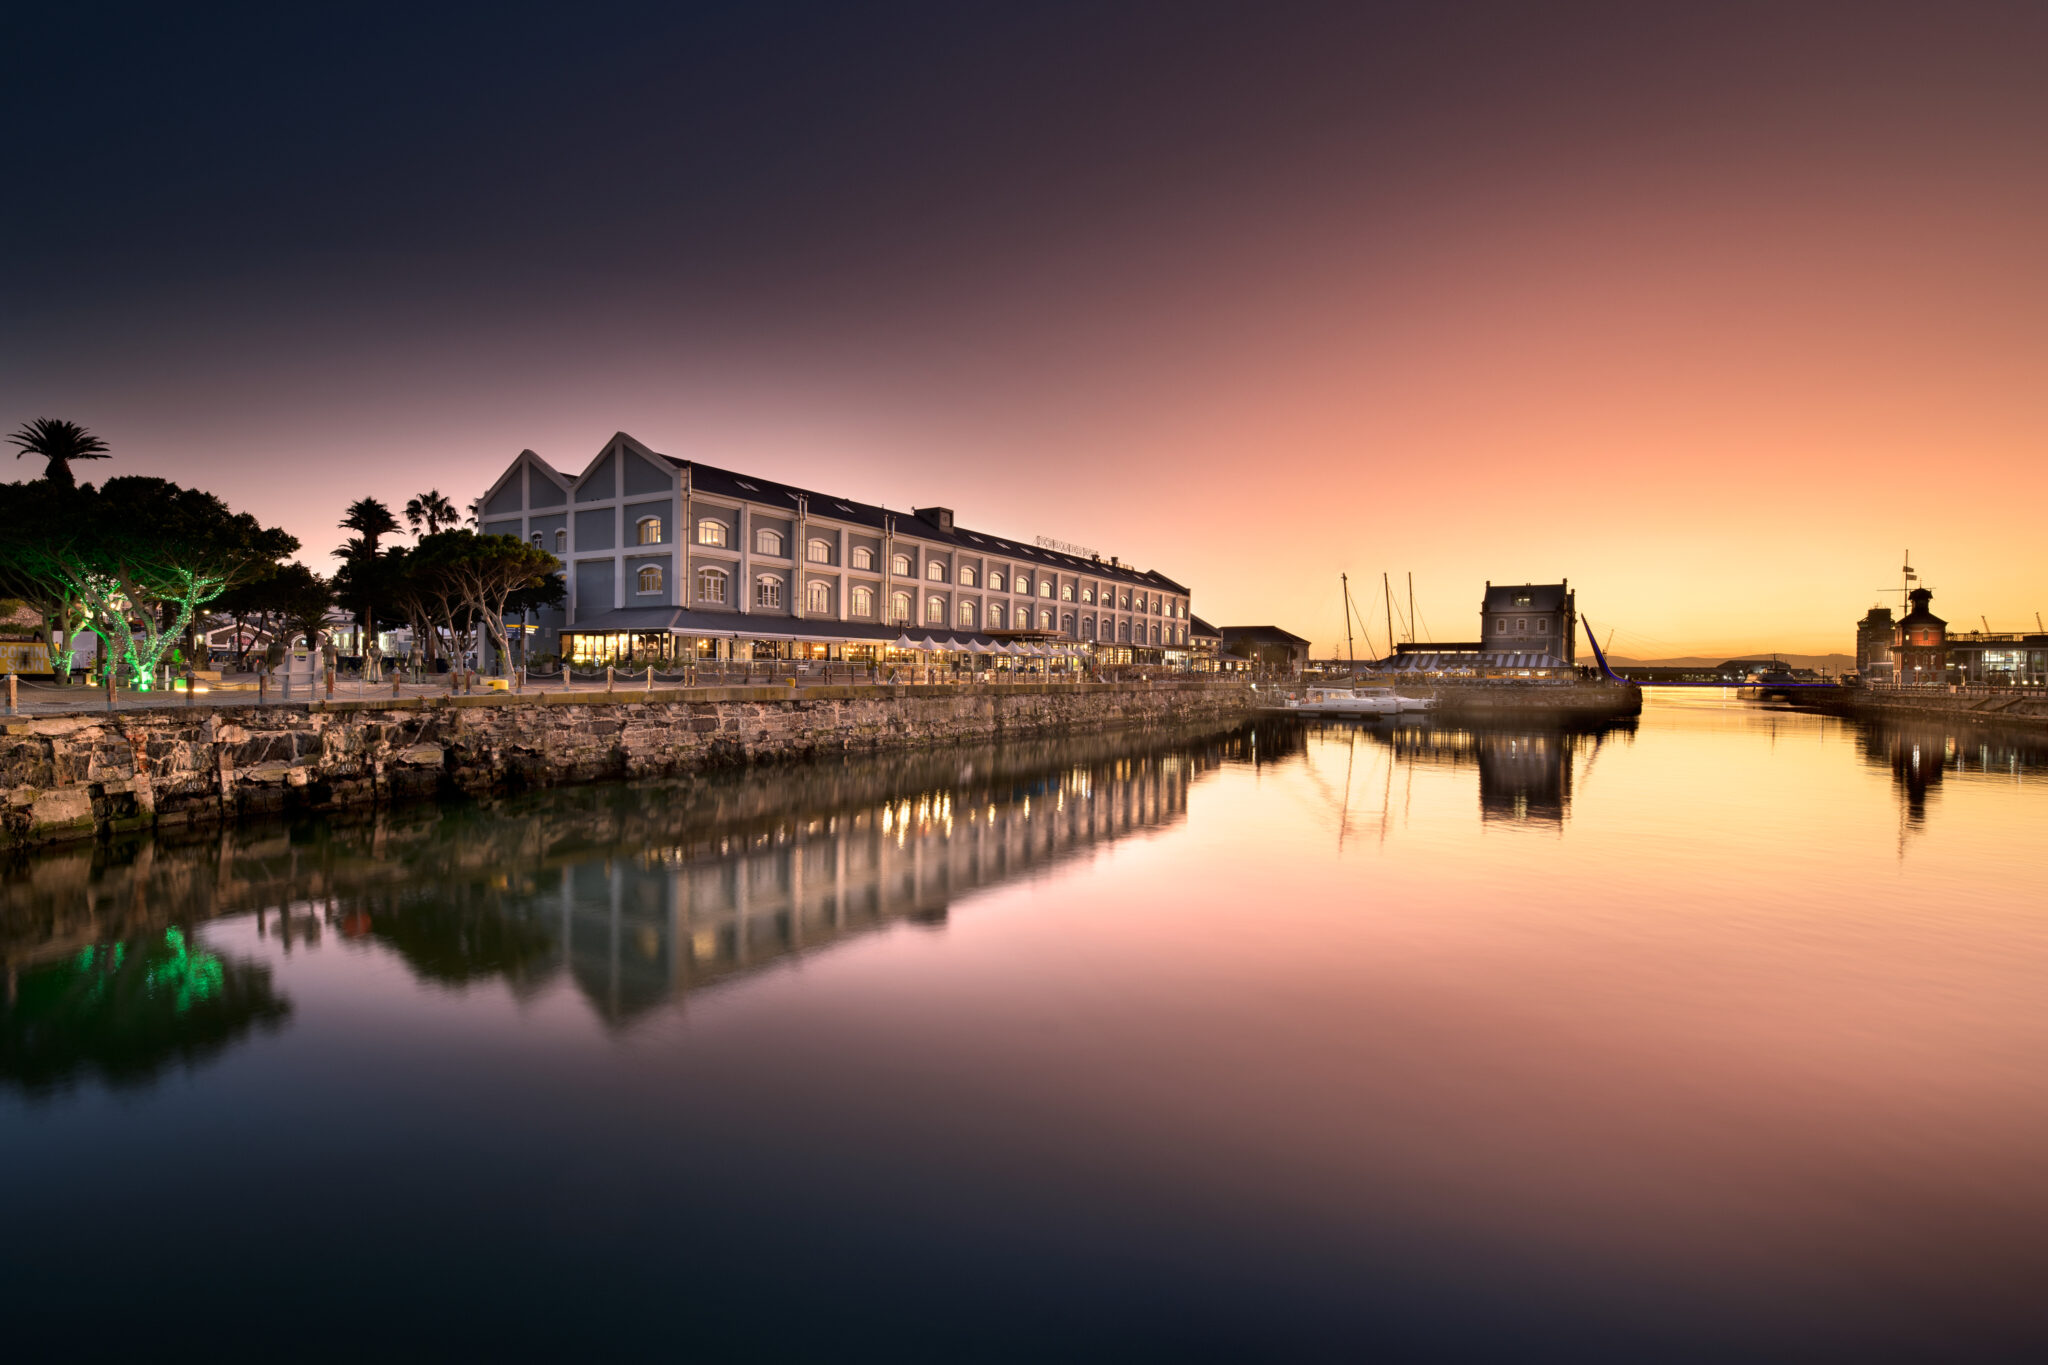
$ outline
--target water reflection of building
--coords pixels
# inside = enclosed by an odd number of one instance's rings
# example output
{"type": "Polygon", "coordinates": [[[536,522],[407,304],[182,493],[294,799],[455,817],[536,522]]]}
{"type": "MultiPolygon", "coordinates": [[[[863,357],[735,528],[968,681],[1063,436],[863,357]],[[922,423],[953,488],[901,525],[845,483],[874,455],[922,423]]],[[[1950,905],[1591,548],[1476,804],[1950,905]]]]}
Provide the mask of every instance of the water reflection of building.
{"type": "Polygon", "coordinates": [[[1888,770],[1902,801],[1902,813],[1909,827],[1923,825],[1948,776],[2011,779],[2048,769],[2048,737],[2030,733],[1941,724],[1873,720],[1858,722],[1858,746],[1867,764],[1888,770]]]}
{"type": "Polygon", "coordinates": [[[1131,833],[1180,821],[1193,777],[1221,762],[1257,758],[1253,732],[1211,725],[1191,730],[1101,734],[832,760],[674,782],[555,790],[482,806],[418,806],[385,811],[363,821],[178,833],[58,851],[29,860],[0,885],[0,961],[11,984],[75,959],[81,951],[227,915],[255,914],[260,935],[279,953],[353,951],[372,943],[399,954],[417,976],[453,988],[493,981],[529,996],[566,974],[609,1020],[628,1021],[663,1000],[890,924],[942,924],[959,896],[1049,867],[1131,833]]]}
{"type": "Polygon", "coordinates": [[[1618,723],[1580,728],[1487,726],[1453,726],[1420,719],[1360,728],[1360,732],[1393,749],[1397,759],[1425,767],[1474,768],[1482,820],[1560,826],[1570,814],[1575,774],[1581,755],[1589,769],[1608,735],[1632,735],[1636,724],[1632,718],[1618,723]]]}

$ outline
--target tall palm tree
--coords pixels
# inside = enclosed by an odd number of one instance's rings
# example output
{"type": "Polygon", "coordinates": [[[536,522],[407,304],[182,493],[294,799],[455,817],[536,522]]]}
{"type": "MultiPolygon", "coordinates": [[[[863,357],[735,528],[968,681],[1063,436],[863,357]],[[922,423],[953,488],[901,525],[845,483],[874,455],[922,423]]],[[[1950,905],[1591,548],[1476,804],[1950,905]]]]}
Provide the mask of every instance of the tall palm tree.
{"type": "Polygon", "coordinates": [[[459,523],[460,515],[454,504],[437,490],[430,490],[409,500],[404,509],[407,521],[415,534],[420,533],[423,524],[427,535],[436,534],[444,525],[452,527],[459,523]]]}
{"type": "Polygon", "coordinates": [[[366,677],[373,677],[376,671],[370,657],[370,645],[376,638],[374,619],[374,597],[380,540],[384,535],[396,533],[400,527],[387,505],[372,497],[364,497],[350,504],[339,526],[359,533],[342,550],[343,557],[348,559],[355,571],[352,575],[362,593],[360,609],[364,638],[364,668],[366,677]]]}
{"type": "Polygon", "coordinates": [[[75,479],[69,465],[72,460],[109,458],[109,446],[80,426],[67,420],[40,418],[26,424],[7,438],[18,447],[17,459],[29,454],[46,459],[45,480],[66,487],[75,487],[75,479]]]}

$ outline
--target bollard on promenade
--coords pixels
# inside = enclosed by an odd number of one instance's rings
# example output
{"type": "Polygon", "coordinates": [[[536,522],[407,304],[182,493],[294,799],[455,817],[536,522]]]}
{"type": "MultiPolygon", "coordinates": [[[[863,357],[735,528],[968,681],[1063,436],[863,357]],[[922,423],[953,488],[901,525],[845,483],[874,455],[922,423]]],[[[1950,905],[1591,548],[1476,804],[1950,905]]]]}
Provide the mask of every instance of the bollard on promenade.
{"type": "Polygon", "coordinates": [[[650,694],[654,688],[654,676],[655,672],[654,667],[650,664],[647,669],[647,690],[650,694]]]}
{"type": "Polygon", "coordinates": [[[612,665],[607,665],[606,674],[606,693],[613,693],[615,680],[615,667],[612,665]]]}
{"type": "Polygon", "coordinates": [[[18,685],[18,679],[16,674],[10,670],[6,680],[7,688],[6,715],[13,716],[19,714],[17,689],[18,685]]]}

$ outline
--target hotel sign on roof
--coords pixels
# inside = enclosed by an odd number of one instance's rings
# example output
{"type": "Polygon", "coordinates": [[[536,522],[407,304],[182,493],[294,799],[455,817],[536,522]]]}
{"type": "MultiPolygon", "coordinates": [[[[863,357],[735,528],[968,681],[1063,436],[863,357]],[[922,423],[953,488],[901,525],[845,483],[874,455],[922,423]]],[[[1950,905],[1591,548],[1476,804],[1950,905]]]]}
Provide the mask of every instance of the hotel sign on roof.
{"type": "Polygon", "coordinates": [[[1082,558],[1099,558],[1099,553],[1091,549],[1045,536],[1035,536],[1035,542],[1039,547],[1082,558]]]}

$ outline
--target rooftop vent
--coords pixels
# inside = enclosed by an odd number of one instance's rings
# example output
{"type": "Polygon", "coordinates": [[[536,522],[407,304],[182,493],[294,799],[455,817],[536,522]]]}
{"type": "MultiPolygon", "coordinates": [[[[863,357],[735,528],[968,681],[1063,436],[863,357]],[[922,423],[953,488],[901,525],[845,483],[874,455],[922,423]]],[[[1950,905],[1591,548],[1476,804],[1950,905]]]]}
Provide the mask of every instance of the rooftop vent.
{"type": "Polygon", "coordinates": [[[913,508],[914,514],[919,518],[936,527],[941,531],[950,533],[953,529],[953,512],[951,508],[933,507],[929,508],[913,508]]]}

